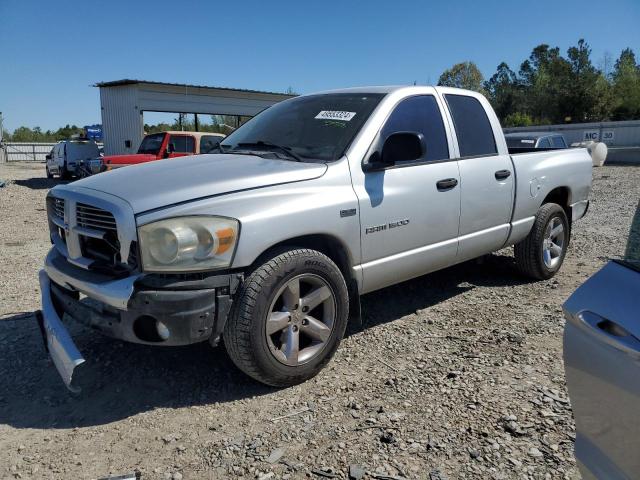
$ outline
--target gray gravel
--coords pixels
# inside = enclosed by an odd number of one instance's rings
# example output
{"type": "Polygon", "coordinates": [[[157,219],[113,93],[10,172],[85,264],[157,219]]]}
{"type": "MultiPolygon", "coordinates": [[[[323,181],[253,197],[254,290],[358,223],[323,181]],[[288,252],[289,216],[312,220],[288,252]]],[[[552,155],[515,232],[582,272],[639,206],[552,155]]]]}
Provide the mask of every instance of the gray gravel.
{"type": "Polygon", "coordinates": [[[43,165],[0,165],[0,177],[9,181],[0,193],[0,478],[89,478],[140,471],[143,479],[248,478],[413,478],[430,479],[477,478],[579,478],[573,455],[574,425],[564,381],[561,304],[574,289],[609,258],[620,255],[640,193],[640,167],[605,167],[595,170],[592,203],[588,217],[575,225],[570,251],[560,274],[550,281],[532,283],[515,273],[511,249],[374,293],[362,299],[367,328],[346,338],[332,363],[315,379],[296,387],[276,391],[253,382],[235,369],[221,348],[213,350],[205,344],[182,348],[155,348],[114,341],[73,325],[70,331],[88,361],[79,379],[86,387],[79,397],[70,397],[45,354],[32,312],[40,306],[36,274],[49,247],[44,207],[46,190],[57,182],[44,179],[43,165]]]}

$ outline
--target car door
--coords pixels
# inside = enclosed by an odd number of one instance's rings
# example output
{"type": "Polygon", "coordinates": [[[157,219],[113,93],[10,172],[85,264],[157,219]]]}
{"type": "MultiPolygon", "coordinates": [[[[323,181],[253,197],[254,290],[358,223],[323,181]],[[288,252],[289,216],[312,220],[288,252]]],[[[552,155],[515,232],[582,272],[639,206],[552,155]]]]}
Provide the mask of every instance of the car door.
{"type": "Polygon", "coordinates": [[[458,147],[461,188],[461,203],[458,260],[461,261],[478,257],[501,248],[506,241],[510,228],[513,200],[514,179],[512,162],[506,148],[502,148],[503,152],[499,152],[494,132],[499,127],[499,123],[487,101],[481,97],[465,95],[445,93],[444,97],[451,115],[458,147]],[[486,113],[491,112],[492,120],[486,113]]]}
{"type": "Polygon", "coordinates": [[[576,424],[575,456],[584,479],[622,479],[640,478],[640,379],[640,208],[636,213],[623,260],[609,262],[575,291],[564,304],[565,323],[564,340],[564,358],[566,379],[576,424]]]}
{"type": "Polygon", "coordinates": [[[195,154],[195,140],[193,136],[189,135],[182,135],[170,134],[168,141],[168,146],[167,146],[169,154],[168,157],[173,158],[189,155],[195,154]]]}
{"type": "Polygon", "coordinates": [[[57,145],[54,145],[47,160],[47,164],[50,172],[53,173],[57,174],[58,173],[57,164],[57,145]]]}
{"type": "Polygon", "coordinates": [[[394,108],[379,132],[375,144],[382,144],[391,134],[401,132],[415,132],[423,135],[426,149],[423,157],[415,161],[399,162],[386,170],[365,172],[363,184],[353,184],[359,199],[361,226],[362,270],[364,291],[370,291],[432,271],[454,263],[456,258],[460,203],[459,175],[457,161],[450,159],[451,139],[444,125],[440,100],[433,95],[418,95],[403,99],[394,108]]]}
{"type": "Polygon", "coordinates": [[[54,164],[57,174],[61,174],[63,169],[64,161],[64,143],[60,143],[56,145],[54,155],[54,164]]]}

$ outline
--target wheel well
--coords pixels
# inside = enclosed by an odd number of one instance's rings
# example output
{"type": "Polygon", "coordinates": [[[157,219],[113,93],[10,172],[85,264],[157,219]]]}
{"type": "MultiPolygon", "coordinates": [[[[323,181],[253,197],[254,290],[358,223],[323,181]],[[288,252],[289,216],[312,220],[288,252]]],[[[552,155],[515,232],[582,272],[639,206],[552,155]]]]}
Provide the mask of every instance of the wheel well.
{"type": "Polygon", "coordinates": [[[570,205],[569,200],[570,192],[568,187],[558,187],[550,191],[547,195],[543,201],[542,205],[550,203],[555,203],[559,205],[564,209],[570,224],[572,221],[572,214],[570,205]]]}
{"type": "Polygon", "coordinates": [[[349,318],[349,324],[362,326],[362,320],[360,300],[357,281],[353,273],[352,267],[352,260],[346,247],[335,237],[325,234],[312,234],[292,238],[280,242],[272,246],[258,256],[254,262],[254,266],[260,264],[275,251],[281,251],[288,248],[306,248],[318,251],[329,257],[338,267],[344,276],[349,292],[349,318]]]}
{"type": "Polygon", "coordinates": [[[288,247],[295,248],[306,248],[318,251],[329,257],[339,268],[347,280],[353,279],[353,273],[351,268],[352,262],[345,246],[337,239],[331,235],[323,234],[313,234],[296,237],[282,241],[270,247],[258,257],[255,263],[260,263],[270,252],[288,247]]]}

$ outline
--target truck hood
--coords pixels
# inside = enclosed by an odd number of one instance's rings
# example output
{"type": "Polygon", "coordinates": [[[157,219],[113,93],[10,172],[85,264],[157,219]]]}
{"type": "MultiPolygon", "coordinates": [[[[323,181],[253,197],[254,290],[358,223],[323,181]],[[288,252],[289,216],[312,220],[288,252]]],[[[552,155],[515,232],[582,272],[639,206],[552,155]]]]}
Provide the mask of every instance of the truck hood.
{"type": "Polygon", "coordinates": [[[114,155],[104,156],[103,160],[105,164],[123,165],[128,165],[146,162],[156,160],[158,156],[151,154],[124,154],[122,155],[114,155]]]}
{"type": "Polygon", "coordinates": [[[207,154],[145,163],[102,173],[74,182],[72,187],[80,187],[99,191],[117,196],[130,204],[136,214],[155,209],[208,197],[280,184],[296,182],[318,178],[325,173],[327,165],[319,163],[307,163],[273,159],[249,155],[217,154],[207,154]]]}

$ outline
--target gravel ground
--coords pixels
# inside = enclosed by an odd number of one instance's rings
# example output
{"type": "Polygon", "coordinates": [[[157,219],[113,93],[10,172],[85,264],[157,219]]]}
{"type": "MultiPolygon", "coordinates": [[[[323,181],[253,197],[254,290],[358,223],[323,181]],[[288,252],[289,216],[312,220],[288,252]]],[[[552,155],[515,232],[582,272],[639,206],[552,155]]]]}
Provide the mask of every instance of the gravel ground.
{"type": "Polygon", "coordinates": [[[222,349],[212,349],[205,344],[182,348],[153,348],[110,340],[74,325],[69,329],[88,362],[80,379],[86,387],[80,397],[70,397],[45,353],[33,313],[39,306],[37,272],[49,247],[44,207],[46,191],[57,182],[44,179],[43,165],[0,165],[0,178],[9,182],[0,192],[0,478],[89,478],[140,471],[143,479],[248,478],[424,478],[580,478],[573,457],[574,424],[565,386],[562,358],[562,301],[609,258],[623,253],[626,236],[640,196],[640,167],[605,167],[594,170],[594,188],[589,216],[575,225],[571,246],[562,270],[553,280],[533,283],[515,274],[511,249],[365,296],[363,302],[366,328],[346,338],[333,361],[318,377],[298,387],[276,390],[259,385],[235,370],[222,349]]]}

